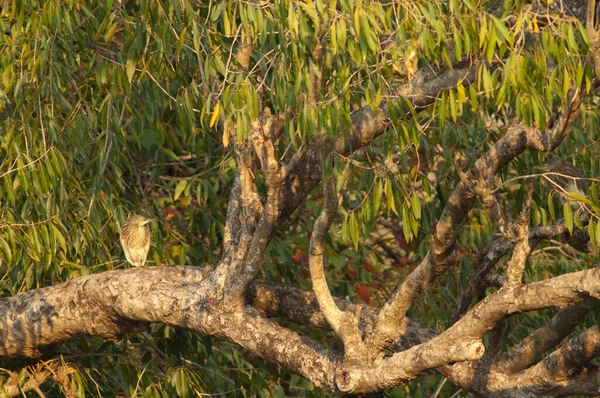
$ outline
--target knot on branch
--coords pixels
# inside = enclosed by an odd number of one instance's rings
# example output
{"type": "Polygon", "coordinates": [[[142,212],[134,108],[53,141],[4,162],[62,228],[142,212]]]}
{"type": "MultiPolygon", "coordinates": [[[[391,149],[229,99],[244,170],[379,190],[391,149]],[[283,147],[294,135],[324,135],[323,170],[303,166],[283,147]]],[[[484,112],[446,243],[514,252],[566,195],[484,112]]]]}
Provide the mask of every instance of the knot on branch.
{"type": "Polygon", "coordinates": [[[378,385],[379,374],[372,368],[360,362],[349,361],[344,363],[336,372],[334,379],[335,387],[341,392],[345,394],[355,394],[360,393],[362,394],[376,392],[385,389],[385,386],[378,385]]]}

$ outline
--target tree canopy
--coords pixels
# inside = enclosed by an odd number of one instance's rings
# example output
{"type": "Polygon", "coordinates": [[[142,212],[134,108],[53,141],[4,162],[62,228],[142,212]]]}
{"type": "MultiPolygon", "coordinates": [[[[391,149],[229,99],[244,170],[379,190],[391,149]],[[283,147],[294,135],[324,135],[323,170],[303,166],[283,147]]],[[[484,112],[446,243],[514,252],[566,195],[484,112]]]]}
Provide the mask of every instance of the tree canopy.
{"type": "Polygon", "coordinates": [[[295,0],[258,1],[122,0],[0,0],[0,383],[5,396],[61,393],[67,396],[199,396],[203,394],[279,396],[320,396],[384,392],[391,396],[449,396],[461,390],[488,397],[596,395],[600,389],[598,311],[600,268],[596,266],[600,236],[598,96],[600,64],[600,11],[594,1],[447,1],[295,0]],[[119,229],[135,213],[151,217],[152,244],[146,267],[129,268],[119,242],[119,229]],[[556,183],[558,175],[587,189],[578,192],[556,183]],[[558,171],[543,167],[554,158],[566,161],[558,171]]]}

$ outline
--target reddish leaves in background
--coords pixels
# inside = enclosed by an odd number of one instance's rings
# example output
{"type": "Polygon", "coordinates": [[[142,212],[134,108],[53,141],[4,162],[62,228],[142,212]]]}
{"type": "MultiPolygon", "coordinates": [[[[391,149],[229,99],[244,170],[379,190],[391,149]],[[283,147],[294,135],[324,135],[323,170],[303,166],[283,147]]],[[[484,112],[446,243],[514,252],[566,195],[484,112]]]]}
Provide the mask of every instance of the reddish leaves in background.
{"type": "Polygon", "coordinates": [[[310,277],[310,271],[306,266],[309,262],[309,256],[305,253],[300,250],[297,250],[295,254],[292,257],[295,262],[300,264],[300,272],[305,278],[309,279],[310,277]]]}
{"type": "Polygon", "coordinates": [[[350,279],[355,281],[358,275],[356,270],[349,264],[347,267],[347,273],[350,279]]]}
{"type": "Polygon", "coordinates": [[[399,265],[402,266],[406,266],[408,263],[409,262],[407,257],[403,256],[399,258],[399,265]]]}
{"type": "Polygon", "coordinates": [[[370,292],[367,286],[359,283],[356,286],[356,290],[357,294],[361,300],[368,304],[369,304],[371,299],[370,296],[370,292]]]}
{"type": "Polygon", "coordinates": [[[297,250],[295,254],[294,254],[292,258],[297,262],[302,263],[307,263],[309,262],[309,258],[307,254],[299,250],[297,250]]]}
{"type": "Polygon", "coordinates": [[[176,214],[176,209],[172,206],[169,207],[162,210],[163,216],[167,221],[168,221],[174,218],[176,214]]]}
{"type": "Polygon", "coordinates": [[[374,278],[379,279],[381,279],[381,274],[377,271],[373,265],[366,263],[362,265],[363,270],[364,269],[371,274],[374,278]]]}

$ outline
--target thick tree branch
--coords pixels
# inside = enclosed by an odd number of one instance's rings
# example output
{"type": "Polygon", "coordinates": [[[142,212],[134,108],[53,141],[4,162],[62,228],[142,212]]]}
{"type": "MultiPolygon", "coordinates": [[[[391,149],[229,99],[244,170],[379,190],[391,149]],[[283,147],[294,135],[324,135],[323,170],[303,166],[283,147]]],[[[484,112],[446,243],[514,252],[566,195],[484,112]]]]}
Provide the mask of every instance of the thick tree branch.
{"type": "MultiPolygon", "coordinates": [[[[526,385],[533,380],[538,380],[538,385],[567,384],[570,378],[580,372],[589,361],[600,354],[600,333],[597,326],[594,326],[573,339],[551,354],[538,364],[514,376],[510,383],[516,386],[521,385],[526,385]]],[[[600,388],[600,384],[596,377],[596,394],[600,388]]]]}
{"type": "Polygon", "coordinates": [[[228,204],[225,227],[224,226],[223,247],[223,255],[225,256],[233,246],[237,246],[242,228],[241,215],[241,210],[242,206],[241,201],[241,181],[239,173],[235,178],[231,189],[228,204]]]}
{"type": "Polygon", "coordinates": [[[222,302],[222,297],[215,291],[216,281],[211,267],[142,267],[133,269],[111,271],[78,278],[61,284],[28,292],[0,300],[0,356],[19,356],[38,357],[43,347],[65,341],[79,335],[93,335],[115,340],[125,333],[142,331],[149,322],[158,322],[204,335],[211,335],[234,342],[256,354],[281,365],[326,388],[335,389],[333,381],[334,366],[342,358],[335,352],[327,349],[313,341],[263,318],[253,309],[248,307],[241,312],[229,312],[222,302]]]}
{"type": "MultiPolygon", "coordinates": [[[[18,356],[39,357],[41,347],[61,342],[78,335],[94,335],[110,339],[117,339],[125,333],[144,329],[147,322],[158,322],[186,327],[189,304],[193,302],[200,307],[208,298],[202,295],[202,285],[212,269],[208,267],[204,268],[140,268],[135,269],[119,270],[77,278],[55,286],[38,289],[0,300],[0,356],[18,356]],[[197,294],[193,293],[192,285],[198,287],[197,294]]],[[[207,332],[199,327],[196,332],[207,332]]],[[[204,324],[195,320],[198,325],[204,324]]]]}
{"type": "MultiPolygon", "coordinates": [[[[248,302],[255,308],[271,317],[282,317],[297,324],[326,329],[331,328],[322,312],[314,293],[301,290],[295,287],[279,285],[269,281],[260,280],[255,282],[247,295],[248,302]]],[[[404,337],[396,346],[396,350],[409,348],[427,341],[438,335],[436,332],[405,316],[400,322],[401,327],[404,333],[404,337]]],[[[359,326],[363,332],[368,332],[373,328],[377,315],[377,309],[373,307],[354,303],[350,301],[334,297],[333,299],[337,307],[344,311],[359,314],[360,318],[359,326]]]]}
{"type": "MultiPolygon", "coordinates": [[[[455,239],[465,221],[473,202],[474,196],[470,189],[472,185],[461,181],[452,193],[437,224],[437,228],[432,240],[432,246],[423,260],[419,265],[394,292],[381,310],[376,328],[367,338],[368,347],[380,350],[388,346],[399,337],[396,321],[404,316],[418,295],[440,274],[444,272],[454,261],[455,239]]],[[[483,156],[476,161],[468,174],[469,181],[478,181],[483,184],[492,179],[499,169],[527,149],[550,151],[558,146],[570,129],[579,109],[581,98],[579,91],[575,91],[570,102],[564,106],[563,112],[557,119],[550,130],[543,134],[537,129],[519,123],[509,127],[507,133],[483,156]]]]}
{"type": "Polygon", "coordinates": [[[514,226],[512,234],[515,235],[515,239],[516,241],[512,256],[507,263],[505,272],[507,277],[507,282],[510,284],[518,284],[522,283],[523,274],[525,269],[525,263],[531,252],[531,248],[529,244],[529,220],[532,203],[532,197],[533,189],[530,187],[527,199],[524,207],[520,215],[518,223],[514,226]]]}
{"type": "MultiPolygon", "coordinates": [[[[33,356],[39,355],[39,349],[47,345],[61,342],[82,334],[116,338],[123,333],[139,330],[148,322],[159,322],[198,333],[211,335],[234,342],[254,353],[286,367],[316,383],[330,389],[364,393],[390,387],[415,377],[421,372],[432,367],[445,366],[450,362],[474,359],[482,355],[481,337],[507,315],[553,306],[563,307],[579,302],[587,296],[600,297],[600,267],[560,276],[541,282],[505,287],[483,300],[454,325],[437,337],[387,358],[377,361],[374,365],[341,363],[339,354],[270,321],[247,306],[242,312],[225,312],[221,297],[216,296],[214,289],[216,282],[211,267],[200,269],[196,267],[159,267],[119,270],[78,278],[59,285],[32,291],[0,300],[0,356],[26,355],[33,356]]],[[[400,323],[414,330],[409,323],[400,323]]],[[[589,352],[596,353],[596,347],[589,352]]]]}
{"type": "MultiPolygon", "coordinates": [[[[595,371],[577,375],[567,381],[551,382],[542,386],[536,384],[533,378],[521,379],[523,385],[519,386],[513,382],[510,373],[505,373],[492,366],[492,370],[481,374],[476,366],[479,362],[468,361],[439,367],[435,369],[454,383],[482,395],[495,397],[516,396],[530,397],[584,394],[590,395],[590,391],[596,391],[600,386],[600,378],[596,375],[595,371]],[[523,391],[523,395],[518,395],[524,384],[529,386],[523,391]]],[[[299,324],[327,329],[328,325],[319,308],[313,293],[305,292],[293,287],[279,285],[266,281],[258,281],[254,286],[249,298],[251,303],[262,311],[271,316],[281,316],[299,324]]],[[[400,322],[406,331],[403,338],[391,347],[394,351],[403,350],[427,342],[437,336],[436,332],[423,326],[416,322],[406,317],[400,322]]],[[[373,327],[376,316],[376,309],[366,306],[362,306],[361,315],[361,328],[367,332],[373,327]]],[[[335,298],[336,304],[342,309],[348,309],[354,312],[357,305],[349,301],[335,298]]],[[[558,312],[566,314],[579,303],[558,312]]],[[[502,307],[502,303],[497,302],[494,307],[502,307]]],[[[508,303],[512,298],[506,297],[508,303]]],[[[531,234],[537,233],[532,229],[531,234]]],[[[586,299],[582,303],[590,301],[586,299]]],[[[549,329],[545,330],[552,333],[549,329]]]]}
{"type": "MultiPolygon", "coordinates": [[[[354,393],[365,393],[378,391],[407,381],[428,368],[446,365],[451,362],[474,360],[481,357],[484,350],[481,338],[507,316],[514,313],[527,312],[551,306],[564,307],[581,301],[587,296],[597,297],[600,293],[600,282],[592,279],[600,277],[600,267],[588,270],[559,276],[545,281],[522,285],[508,285],[484,299],[455,324],[438,336],[427,342],[377,362],[374,367],[375,371],[365,371],[364,367],[346,368],[336,378],[338,386],[345,392],[354,393]],[[578,292],[573,290],[573,286],[580,287],[578,292]],[[418,363],[413,364],[417,357],[418,363]],[[426,367],[421,367],[425,363],[426,367]]],[[[593,347],[590,352],[595,353],[597,348],[593,347]]]]}
{"type": "MultiPolygon", "coordinates": [[[[485,289],[484,282],[486,277],[500,259],[511,252],[515,245],[503,238],[494,240],[478,253],[474,269],[469,281],[469,285],[465,292],[453,321],[454,323],[467,312],[473,300],[479,301],[484,297],[485,289]]],[[[566,223],[561,219],[550,225],[537,227],[529,230],[529,244],[532,249],[542,240],[548,240],[561,235],[568,231],[566,223]]]]}
{"type": "MultiPolygon", "coordinates": [[[[322,184],[323,207],[314,225],[310,240],[309,265],[314,292],[322,312],[334,331],[344,342],[345,361],[356,361],[365,357],[365,352],[361,334],[358,326],[360,317],[350,312],[340,310],[334,301],[328,287],[323,264],[324,242],[332,222],[337,212],[339,202],[334,180],[326,177],[324,172],[322,184]]],[[[330,157],[326,155],[324,163],[328,162],[330,157]]],[[[325,163],[322,169],[326,169],[325,163]]]]}
{"type": "Polygon", "coordinates": [[[527,337],[514,346],[507,352],[501,355],[498,362],[491,369],[504,373],[509,374],[518,372],[528,366],[545,352],[555,346],[567,336],[577,325],[585,314],[592,310],[594,305],[594,299],[589,298],[581,302],[558,311],[550,321],[544,326],[536,330],[527,337]]]}
{"type": "MultiPolygon", "coordinates": [[[[467,67],[458,67],[437,73],[430,70],[420,70],[412,79],[397,90],[397,95],[408,101],[417,111],[431,105],[442,91],[454,87],[459,84],[468,85],[474,81],[480,64],[476,63],[467,67]]],[[[334,144],[334,151],[346,156],[367,145],[389,128],[390,120],[390,104],[385,100],[375,112],[370,107],[366,106],[354,112],[351,116],[351,127],[340,133],[334,144]]],[[[279,223],[285,221],[294,210],[303,202],[306,197],[317,185],[322,177],[320,171],[314,167],[319,161],[321,142],[312,142],[308,149],[299,159],[295,167],[291,170],[284,187],[282,205],[279,223]]],[[[408,115],[412,114],[407,110],[408,115]]]]}
{"type": "Polygon", "coordinates": [[[596,71],[596,73],[600,74],[600,25],[600,4],[596,5],[596,0],[587,0],[586,19],[586,29],[590,43],[589,56],[596,71]]]}

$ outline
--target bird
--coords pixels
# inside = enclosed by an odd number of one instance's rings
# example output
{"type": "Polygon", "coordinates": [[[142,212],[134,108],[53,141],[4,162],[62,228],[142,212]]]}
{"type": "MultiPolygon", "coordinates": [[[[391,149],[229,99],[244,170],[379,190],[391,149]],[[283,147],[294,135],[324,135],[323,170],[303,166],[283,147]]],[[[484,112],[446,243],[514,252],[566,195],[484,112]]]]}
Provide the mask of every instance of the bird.
{"type": "Polygon", "coordinates": [[[120,232],[120,241],[128,262],[135,267],[140,267],[144,265],[150,246],[150,233],[147,224],[153,220],[136,214],[127,219],[123,225],[120,232]]]}
{"type": "Polygon", "coordinates": [[[588,188],[588,182],[582,178],[583,175],[581,170],[566,160],[559,158],[553,158],[543,165],[541,169],[546,172],[552,174],[544,175],[544,185],[552,192],[557,192],[562,203],[573,200],[569,195],[569,193],[577,193],[583,196],[586,196],[588,188]]]}

